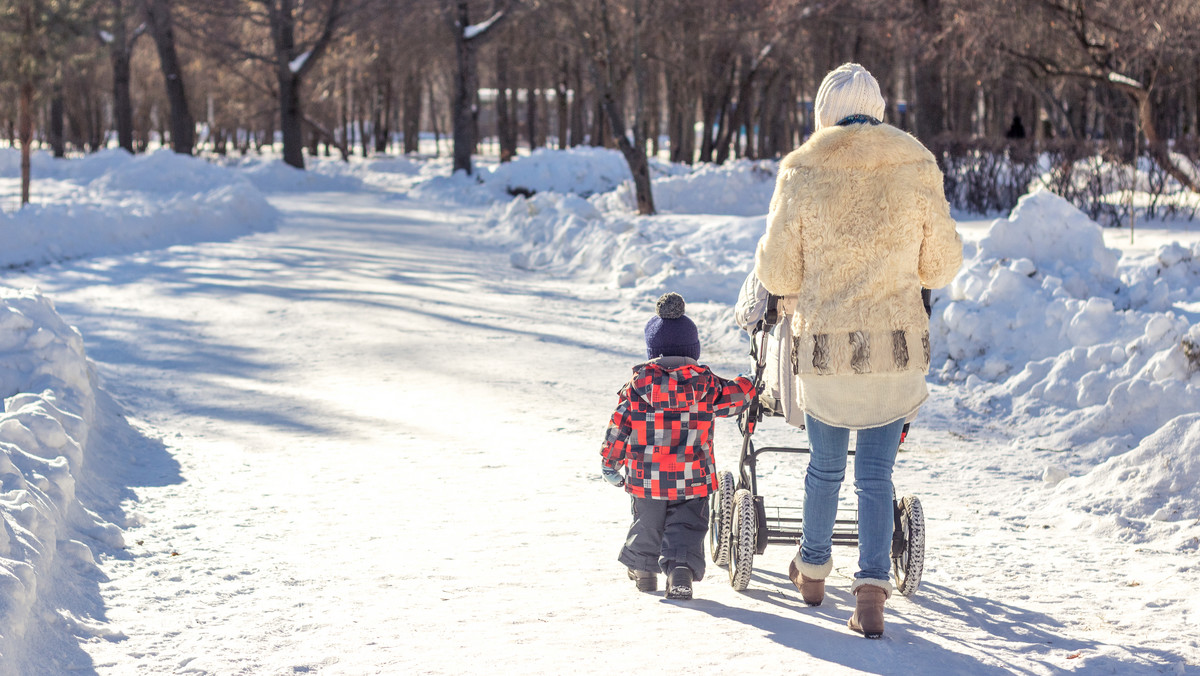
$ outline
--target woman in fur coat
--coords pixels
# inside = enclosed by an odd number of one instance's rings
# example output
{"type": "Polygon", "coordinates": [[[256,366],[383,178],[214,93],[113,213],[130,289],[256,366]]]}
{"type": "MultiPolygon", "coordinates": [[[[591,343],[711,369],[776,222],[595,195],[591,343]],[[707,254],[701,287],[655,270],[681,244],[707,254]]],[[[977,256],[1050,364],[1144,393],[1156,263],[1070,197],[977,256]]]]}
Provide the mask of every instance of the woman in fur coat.
{"type": "Polygon", "coordinates": [[[769,293],[785,297],[790,331],[791,392],[796,409],[802,410],[812,452],[805,482],[803,541],[788,573],[809,605],[819,605],[824,597],[824,582],[832,568],[832,535],[840,486],[845,473],[850,430],[856,430],[855,485],[858,496],[859,564],[852,587],[857,604],[848,626],[871,638],[882,636],[884,603],[892,591],[889,574],[893,519],[891,475],[904,420],[915,413],[928,395],[925,379],[930,363],[929,325],[920,289],[943,287],[952,280],[962,263],[962,245],[943,192],[943,177],[932,154],[911,135],[881,122],[886,107],[875,78],[859,64],[845,64],[826,75],[815,100],[816,129],[812,137],[782,160],[765,232],[756,249],[755,275],[769,293]]]}

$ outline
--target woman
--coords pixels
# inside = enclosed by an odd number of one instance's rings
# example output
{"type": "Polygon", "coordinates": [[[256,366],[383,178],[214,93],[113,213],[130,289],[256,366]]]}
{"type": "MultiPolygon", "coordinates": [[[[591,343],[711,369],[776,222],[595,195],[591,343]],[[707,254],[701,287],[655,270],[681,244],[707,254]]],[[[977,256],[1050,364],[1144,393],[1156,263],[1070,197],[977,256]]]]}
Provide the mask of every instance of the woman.
{"type": "Polygon", "coordinates": [[[845,64],[826,75],[815,100],[816,129],[811,137],[782,161],[764,235],[756,249],[755,276],[770,294],[786,297],[790,326],[791,395],[796,409],[802,410],[812,452],[805,482],[803,540],[788,573],[809,605],[819,605],[824,597],[824,582],[832,568],[832,535],[840,486],[845,472],[850,431],[856,430],[855,483],[859,509],[859,566],[852,587],[857,603],[848,627],[873,639],[883,635],[883,605],[891,592],[889,556],[893,522],[892,470],[905,418],[914,415],[928,395],[925,379],[930,359],[928,317],[921,301],[921,289],[948,285],[962,264],[962,247],[942,189],[943,177],[932,154],[909,134],[881,122],[886,108],[876,80],[859,64],[845,64]]]}

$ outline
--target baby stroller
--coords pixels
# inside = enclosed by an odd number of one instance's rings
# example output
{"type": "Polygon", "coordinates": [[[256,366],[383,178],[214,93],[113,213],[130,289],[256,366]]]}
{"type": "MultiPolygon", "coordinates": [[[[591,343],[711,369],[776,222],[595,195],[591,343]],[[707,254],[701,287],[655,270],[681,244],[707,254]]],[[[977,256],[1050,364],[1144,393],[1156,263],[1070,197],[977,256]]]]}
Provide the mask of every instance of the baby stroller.
{"type": "MultiPolygon", "coordinates": [[[[729,471],[718,472],[718,490],[710,496],[710,519],[709,542],[712,560],[719,566],[727,566],[732,587],[740,592],[748,587],[756,554],[762,554],[768,544],[797,544],[803,535],[802,508],[774,507],[769,510],[758,491],[756,465],[758,458],[765,453],[809,454],[810,448],[768,447],[755,448],[752,438],[756,426],[766,416],[782,416],[778,403],[768,396],[759,395],[737,419],[743,438],[737,478],[729,471]]],[[[891,556],[897,591],[906,596],[916,594],[922,575],[925,541],[924,517],[920,501],[914,496],[908,495],[901,498],[893,498],[894,522],[891,556]]],[[[768,297],[766,314],[752,332],[750,353],[755,362],[755,386],[763,382],[770,329],[778,322],[777,297],[768,297]]],[[[858,546],[857,509],[838,509],[832,540],[833,544],[858,546]]]]}

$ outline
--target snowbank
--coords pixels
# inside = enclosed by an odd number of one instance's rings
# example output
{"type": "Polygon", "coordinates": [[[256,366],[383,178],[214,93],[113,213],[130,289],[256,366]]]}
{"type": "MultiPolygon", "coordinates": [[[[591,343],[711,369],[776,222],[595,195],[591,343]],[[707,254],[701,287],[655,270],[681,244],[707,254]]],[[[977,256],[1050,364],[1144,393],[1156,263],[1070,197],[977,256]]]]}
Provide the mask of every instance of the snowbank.
{"type": "Polygon", "coordinates": [[[641,217],[623,211],[603,213],[593,202],[570,194],[540,193],[530,198],[518,198],[492,208],[482,225],[483,235],[511,245],[513,266],[529,270],[541,269],[625,288],[635,288],[649,297],[668,289],[683,293],[691,301],[732,302],[752,260],[754,244],[765,227],[765,217],[695,216],[681,217],[668,215],[641,217]]]}
{"type": "MultiPolygon", "coordinates": [[[[1007,219],[997,219],[947,291],[939,294],[931,329],[935,337],[934,372],[944,380],[961,384],[964,403],[982,415],[1008,421],[1016,436],[1014,444],[1041,450],[1046,461],[1041,473],[1060,501],[1101,514],[1095,486],[1110,485],[1104,495],[1123,504],[1118,531],[1130,538],[1165,508],[1153,495],[1159,483],[1122,483],[1118,491],[1109,479],[1121,468],[1144,462],[1159,453],[1172,435],[1178,445],[1165,461],[1200,457],[1200,429],[1192,414],[1200,409],[1200,331],[1193,308],[1200,297],[1200,244],[1162,246],[1153,259],[1119,267],[1119,252],[1104,247],[1101,230],[1065,200],[1039,190],[1024,197],[1007,219]]],[[[1185,484],[1172,497],[1172,509],[1182,514],[1200,510],[1200,483],[1185,484]]],[[[1178,543],[1194,543],[1200,527],[1193,523],[1178,543]]]]}
{"type": "Polygon", "coordinates": [[[350,165],[340,162],[310,161],[306,169],[301,170],[291,166],[278,159],[253,158],[240,162],[241,172],[259,190],[266,192],[352,191],[362,189],[363,180],[349,173],[350,165]]]}
{"type": "Polygon", "coordinates": [[[124,547],[121,529],[87,510],[75,497],[77,479],[87,471],[89,437],[96,411],[96,388],[92,371],[84,353],[82,336],[56,313],[51,301],[36,291],[0,289],[0,392],[5,406],[0,417],[0,673],[7,673],[2,665],[23,648],[22,640],[39,597],[51,591],[44,584],[56,566],[64,565],[101,575],[91,548],[84,540],[90,540],[109,548],[124,547]]]}
{"type": "MultiPolygon", "coordinates": [[[[778,163],[774,161],[737,160],[724,165],[701,164],[683,174],[677,171],[656,177],[651,181],[656,210],[661,214],[678,214],[760,216],[767,213],[775,185],[778,163]]],[[[636,202],[632,183],[626,182],[596,202],[609,211],[636,211],[636,202]]]]}
{"type": "MultiPolygon", "coordinates": [[[[763,231],[777,164],[770,162],[737,161],[722,166],[680,167],[658,171],[652,185],[659,215],[645,218],[635,213],[631,183],[614,184],[608,191],[584,196],[599,185],[568,181],[569,192],[555,192],[551,183],[528,182],[538,190],[533,196],[508,199],[494,204],[479,230],[483,237],[512,247],[512,265],[526,270],[543,270],[625,288],[636,288],[640,295],[655,296],[667,290],[679,291],[692,302],[731,303],[752,261],[754,245],[763,231]]],[[[592,151],[609,162],[621,157],[614,151],[592,151]]],[[[515,165],[513,171],[529,177],[515,165]]],[[[543,154],[542,162],[549,161],[550,154],[543,154]]]]}
{"type": "Polygon", "coordinates": [[[1091,518],[1076,518],[1083,527],[1132,543],[1162,542],[1173,549],[1200,551],[1200,502],[1196,498],[1196,488],[1200,482],[1200,413],[1191,412],[1172,419],[1141,441],[1133,450],[1112,457],[1085,475],[1063,479],[1056,495],[1041,513],[1086,514],[1091,518]]]}
{"type": "Polygon", "coordinates": [[[624,182],[631,181],[632,177],[627,164],[620,152],[607,149],[582,146],[559,152],[541,148],[526,156],[520,156],[509,162],[499,164],[489,171],[482,172],[483,183],[500,185],[506,192],[527,194],[546,192],[571,193],[584,197],[612,191],[624,182]]]}
{"type": "MultiPolygon", "coordinates": [[[[0,266],[17,267],[97,255],[115,254],[201,241],[227,239],[274,227],[279,215],[258,190],[240,173],[167,150],[137,156],[111,149],[77,160],[59,160],[39,152],[32,157],[35,193],[53,195],[52,201],[32,203],[13,213],[0,212],[0,225],[5,231],[5,245],[0,251],[0,266]]],[[[0,150],[0,180],[19,177],[18,153],[10,148],[0,150]]]]}

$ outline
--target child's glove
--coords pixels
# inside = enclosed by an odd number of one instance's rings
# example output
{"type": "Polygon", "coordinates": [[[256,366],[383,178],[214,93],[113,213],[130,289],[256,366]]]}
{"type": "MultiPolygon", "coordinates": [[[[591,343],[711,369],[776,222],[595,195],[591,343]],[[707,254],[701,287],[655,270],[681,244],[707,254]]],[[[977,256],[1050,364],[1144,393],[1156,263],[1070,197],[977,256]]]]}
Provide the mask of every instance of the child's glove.
{"type": "Polygon", "coordinates": [[[623,487],[625,482],[621,474],[617,470],[604,465],[602,465],[602,474],[603,478],[615,487],[623,487]]]}
{"type": "Polygon", "coordinates": [[[748,375],[744,374],[738,374],[737,378],[749,380],[755,388],[756,394],[762,394],[765,388],[765,382],[756,382],[754,378],[748,375]]]}

